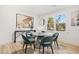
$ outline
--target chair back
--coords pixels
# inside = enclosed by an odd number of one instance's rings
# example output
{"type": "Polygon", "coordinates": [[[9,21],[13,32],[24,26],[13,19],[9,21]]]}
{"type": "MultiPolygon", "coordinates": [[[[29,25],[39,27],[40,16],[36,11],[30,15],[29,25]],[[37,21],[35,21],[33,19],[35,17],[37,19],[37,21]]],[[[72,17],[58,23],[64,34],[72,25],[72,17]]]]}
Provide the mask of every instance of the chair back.
{"type": "Polygon", "coordinates": [[[30,42],[27,37],[26,38],[23,34],[22,37],[24,41],[24,42],[29,43],[30,43],[30,42]]]}
{"type": "Polygon", "coordinates": [[[52,44],[52,36],[47,36],[49,37],[45,37],[41,40],[41,44],[45,43],[49,42],[48,43],[52,44]]]}
{"type": "Polygon", "coordinates": [[[56,41],[59,35],[59,33],[55,33],[51,36],[53,37],[53,41],[56,41]]]}
{"type": "Polygon", "coordinates": [[[41,40],[45,37],[43,36],[38,36],[37,39],[37,41],[41,40]]]}

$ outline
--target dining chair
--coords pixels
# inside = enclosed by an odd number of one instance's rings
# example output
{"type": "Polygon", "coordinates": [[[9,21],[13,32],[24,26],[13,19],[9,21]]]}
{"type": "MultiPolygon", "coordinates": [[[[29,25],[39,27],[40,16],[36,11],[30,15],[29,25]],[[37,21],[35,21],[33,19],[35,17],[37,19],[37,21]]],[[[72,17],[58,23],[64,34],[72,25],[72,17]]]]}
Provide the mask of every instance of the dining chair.
{"type": "Polygon", "coordinates": [[[29,43],[30,47],[33,43],[34,49],[35,51],[35,41],[33,40],[29,40],[30,38],[23,35],[22,34],[23,42],[23,50],[25,45],[26,45],[25,50],[25,54],[27,50],[27,46],[29,43]]]}
{"type": "Polygon", "coordinates": [[[47,48],[50,47],[52,51],[53,55],[54,54],[52,44],[52,36],[47,36],[49,37],[44,37],[41,41],[39,47],[39,52],[42,45],[43,49],[43,55],[44,53],[44,48],[47,47],[47,48]]]}
{"type": "Polygon", "coordinates": [[[37,40],[40,44],[41,41],[44,37],[45,36],[39,36],[38,35],[37,40]]]}
{"type": "Polygon", "coordinates": [[[56,44],[59,49],[59,45],[57,40],[58,40],[59,33],[55,33],[51,36],[54,38],[52,39],[55,45],[56,42],[56,44]]]}

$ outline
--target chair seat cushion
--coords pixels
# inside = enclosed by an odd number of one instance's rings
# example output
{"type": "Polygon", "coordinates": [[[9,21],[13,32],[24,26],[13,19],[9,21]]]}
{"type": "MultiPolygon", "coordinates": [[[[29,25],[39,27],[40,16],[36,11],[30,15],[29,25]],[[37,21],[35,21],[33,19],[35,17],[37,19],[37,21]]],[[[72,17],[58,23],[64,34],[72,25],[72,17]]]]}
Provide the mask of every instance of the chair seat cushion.
{"type": "Polygon", "coordinates": [[[52,44],[49,42],[44,42],[46,43],[42,43],[45,44],[52,44]]]}
{"type": "Polygon", "coordinates": [[[40,44],[42,45],[51,45],[51,43],[49,42],[45,42],[45,43],[40,44]]]}
{"type": "Polygon", "coordinates": [[[31,43],[35,43],[35,41],[30,41],[31,43]]]}
{"type": "Polygon", "coordinates": [[[27,40],[31,41],[35,41],[35,39],[31,38],[27,40]]]}

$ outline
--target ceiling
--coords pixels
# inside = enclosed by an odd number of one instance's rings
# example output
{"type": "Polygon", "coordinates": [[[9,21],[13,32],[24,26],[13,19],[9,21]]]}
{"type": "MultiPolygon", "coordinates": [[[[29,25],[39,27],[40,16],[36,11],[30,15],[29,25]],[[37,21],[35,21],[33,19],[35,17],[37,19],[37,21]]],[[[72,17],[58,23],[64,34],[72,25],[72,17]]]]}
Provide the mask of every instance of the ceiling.
{"type": "MultiPolygon", "coordinates": [[[[11,5],[10,7],[17,9],[21,11],[22,12],[31,14],[36,15],[42,15],[52,12],[65,8],[71,7],[71,5],[13,5],[13,7],[11,5]]],[[[73,4],[73,6],[74,6],[74,5],[73,4]]]]}
{"type": "Polygon", "coordinates": [[[41,15],[49,13],[54,11],[57,10],[68,7],[70,6],[65,6],[57,5],[59,6],[53,5],[24,5],[26,6],[22,5],[24,6],[18,6],[21,11],[24,12],[29,12],[31,14],[37,15],[41,15]]]}

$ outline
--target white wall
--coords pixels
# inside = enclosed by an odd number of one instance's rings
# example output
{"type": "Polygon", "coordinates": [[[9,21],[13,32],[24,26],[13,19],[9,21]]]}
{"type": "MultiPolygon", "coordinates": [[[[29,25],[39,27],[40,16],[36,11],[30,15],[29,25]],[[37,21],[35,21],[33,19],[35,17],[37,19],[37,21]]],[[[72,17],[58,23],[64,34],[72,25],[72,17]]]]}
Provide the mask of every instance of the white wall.
{"type": "MultiPolygon", "coordinates": [[[[66,16],[66,31],[58,31],[60,33],[59,38],[60,39],[67,43],[74,44],[74,45],[78,45],[79,47],[79,27],[77,26],[73,26],[75,27],[71,26],[71,16],[72,12],[78,9],[79,9],[79,7],[72,7],[74,6],[67,8],[58,10],[54,12],[52,12],[46,15],[43,15],[42,18],[44,18],[46,20],[45,29],[47,26],[47,20],[48,16],[57,16],[59,14],[65,14],[66,16]]],[[[52,33],[57,32],[56,30],[56,26],[55,26],[54,31],[49,31],[52,33]]],[[[55,24],[56,25],[56,21],[55,24]]]]}
{"type": "Polygon", "coordinates": [[[5,44],[11,42],[13,42],[14,36],[14,32],[16,28],[16,13],[18,13],[28,15],[34,17],[34,21],[35,24],[34,25],[35,29],[38,25],[38,21],[37,21],[38,19],[39,18],[32,14],[29,14],[29,12],[25,12],[27,13],[21,11],[21,9],[20,9],[16,6],[0,6],[0,44],[5,44]],[[36,20],[37,22],[35,23],[35,22],[36,20]]]}

